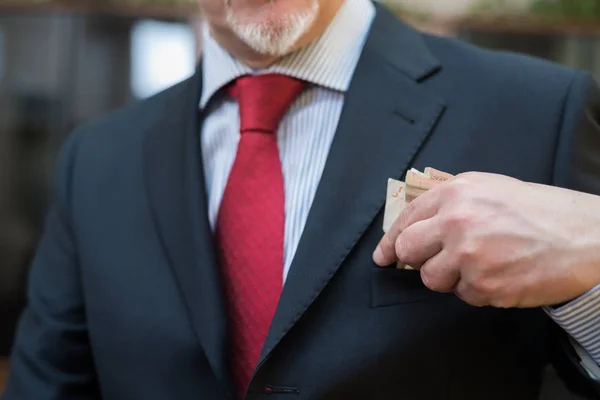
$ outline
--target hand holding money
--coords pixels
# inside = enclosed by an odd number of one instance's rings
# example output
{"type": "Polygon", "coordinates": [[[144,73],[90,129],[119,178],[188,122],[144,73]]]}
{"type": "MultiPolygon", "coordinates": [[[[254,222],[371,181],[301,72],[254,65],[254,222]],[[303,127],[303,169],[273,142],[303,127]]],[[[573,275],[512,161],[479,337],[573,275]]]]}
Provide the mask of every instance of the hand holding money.
{"type": "Polygon", "coordinates": [[[528,183],[501,175],[478,173],[461,174],[455,177],[430,168],[422,172],[410,170],[404,182],[390,181],[384,226],[386,232],[374,254],[374,261],[381,266],[389,266],[397,262],[419,270],[424,284],[432,290],[443,292],[454,292],[465,301],[475,306],[518,307],[530,307],[559,304],[579,297],[600,283],[600,197],[543,185],[528,183]]]}
{"type": "Polygon", "coordinates": [[[392,224],[400,215],[406,205],[423,193],[439,184],[451,179],[453,175],[429,167],[422,173],[414,169],[408,171],[405,182],[390,179],[388,183],[388,193],[384,218],[384,232],[388,231],[392,224]]]}

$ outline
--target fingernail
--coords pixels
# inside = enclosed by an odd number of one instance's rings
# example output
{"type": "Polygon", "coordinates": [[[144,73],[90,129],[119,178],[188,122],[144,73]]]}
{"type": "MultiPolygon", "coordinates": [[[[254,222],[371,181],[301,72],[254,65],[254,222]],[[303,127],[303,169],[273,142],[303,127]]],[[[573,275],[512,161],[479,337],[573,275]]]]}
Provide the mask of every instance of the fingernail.
{"type": "Polygon", "coordinates": [[[427,276],[423,273],[421,272],[420,276],[423,283],[427,288],[431,289],[430,286],[429,280],[427,276]]]}
{"type": "Polygon", "coordinates": [[[381,266],[383,264],[384,256],[383,252],[380,246],[378,245],[373,254],[373,259],[375,263],[381,266]]]}

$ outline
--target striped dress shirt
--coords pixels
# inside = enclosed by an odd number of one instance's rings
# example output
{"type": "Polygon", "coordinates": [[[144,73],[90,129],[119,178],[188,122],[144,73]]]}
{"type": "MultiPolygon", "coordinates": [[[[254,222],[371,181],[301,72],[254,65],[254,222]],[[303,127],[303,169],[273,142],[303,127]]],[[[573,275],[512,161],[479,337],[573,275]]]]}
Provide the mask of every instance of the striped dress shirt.
{"type": "Polygon", "coordinates": [[[373,4],[368,0],[347,0],[324,34],[315,42],[300,51],[282,59],[276,64],[262,71],[254,71],[233,58],[213,39],[205,25],[203,29],[203,87],[200,108],[208,107],[202,130],[201,141],[209,208],[208,213],[210,222],[214,229],[219,206],[235,156],[240,135],[238,104],[232,99],[225,98],[209,103],[214,94],[225,85],[236,78],[249,74],[280,73],[307,81],[309,86],[292,105],[280,124],[277,135],[284,180],[285,199],[284,264],[284,279],[288,272],[308,216],[339,120],[344,101],[344,95],[349,86],[375,12],[373,4]]]}
{"type": "MultiPolygon", "coordinates": [[[[203,28],[203,83],[200,106],[205,116],[201,134],[201,143],[208,200],[208,217],[214,230],[220,203],[236,154],[239,137],[239,111],[237,103],[232,99],[214,95],[227,84],[240,76],[267,73],[280,73],[307,81],[310,86],[292,105],[280,124],[277,134],[284,179],[285,199],[284,262],[284,281],[287,276],[310,210],[338,124],[347,91],[375,14],[375,9],[371,0],[346,0],[327,30],[312,44],[279,60],[267,69],[256,71],[236,60],[215,41],[205,24],[203,28]]],[[[593,377],[600,379],[600,286],[584,296],[558,309],[545,308],[551,318],[570,334],[584,366],[593,377]]]]}

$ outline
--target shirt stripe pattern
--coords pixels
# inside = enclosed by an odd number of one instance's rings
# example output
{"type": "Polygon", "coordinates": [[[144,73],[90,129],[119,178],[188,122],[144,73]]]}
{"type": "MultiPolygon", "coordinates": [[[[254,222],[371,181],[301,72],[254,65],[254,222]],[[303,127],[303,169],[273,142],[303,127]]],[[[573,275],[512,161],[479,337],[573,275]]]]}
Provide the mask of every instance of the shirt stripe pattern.
{"type": "Polygon", "coordinates": [[[307,81],[309,86],[292,105],[280,125],[277,134],[284,178],[285,200],[284,263],[284,279],[286,279],[322,175],[343,107],[345,94],[349,87],[375,12],[374,5],[368,0],[346,0],[334,20],[317,41],[298,52],[291,54],[265,70],[254,71],[231,56],[212,38],[207,28],[203,28],[203,90],[201,95],[200,108],[205,114],[201,135],[201,142],[208,201],[208,216],[213,230],[227,180],[234,161],[239,139],[239,107],[234,99],[214,95],[224,86],[236,78],[244,75],[270,73],[280,73],[307,81]]]}
{"type": "Polygon", "coordinates": [[[581,345],[594,360],[598,364],[600,364],[600,284],[588,293],[572,302],[553,310],[549,308],[545,308],[545,310],[555,322],[559,324],[564,330],[568,332],[575,341],[581,345]]]}

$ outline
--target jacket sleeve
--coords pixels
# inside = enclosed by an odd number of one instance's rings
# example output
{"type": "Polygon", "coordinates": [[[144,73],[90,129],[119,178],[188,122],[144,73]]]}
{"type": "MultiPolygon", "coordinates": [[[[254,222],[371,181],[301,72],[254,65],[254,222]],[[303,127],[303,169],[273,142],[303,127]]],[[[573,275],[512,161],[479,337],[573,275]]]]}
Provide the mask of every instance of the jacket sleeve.
{"type": "Polygon", "coordinates": [[[27,293],[27,306],[20,319],[11,356],[8,384],[2,400],[74,400],[100,399],[87,330],[84,299],[81,284],[76,240],[70,214],[70,194],[75,161],[78,135],[73,135],[64,146],[60,156],[53,204],[47,216],[45,228],[30,270],[27,293]]]}
{"type": "MultiPolygon", "coordinates": [[[[557,144],[554,172],[554,185],[584,192],[600,195],[600,91],[597,84],[588,72],[576,72],[571,83],[569,91],[565,99],[557,144]]],[[[550,350],[555,368],[570,389],[589,398],[600,398],[600,377],[595,374],[596,368],[590,368],[590,362],[594,362],[586,353],[594,353],[596,343],[600,343],[600,300],[595,300],[596,296],[592,292],[563,308],[549,313],[554,319],[552,349],[550,350]],[[571,310],[575,312],[566,313],[571,310]]]]}

